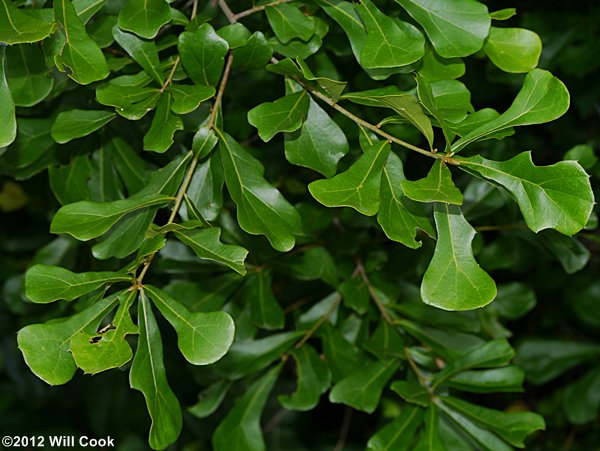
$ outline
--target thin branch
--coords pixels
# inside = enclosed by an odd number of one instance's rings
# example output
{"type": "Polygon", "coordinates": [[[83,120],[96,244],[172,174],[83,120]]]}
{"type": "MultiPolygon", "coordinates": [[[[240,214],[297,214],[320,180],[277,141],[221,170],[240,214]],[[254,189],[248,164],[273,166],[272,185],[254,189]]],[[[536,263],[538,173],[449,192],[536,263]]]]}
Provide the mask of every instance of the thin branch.
{"type": "Polygon", "coordinates": [[[511,223],[513,224],[495,225],[483,226],[475,227],[476,232],[496,231],[501,230],[524,229],[529,228],[523,223],[511,223]]]}
{"type": "Polygon", "coordinates": [[[410,354],[409,350],[406,346],[404,349],[404,353],[410,365],[417,377],[421,386],[426,389],[430,396],[433,397],[435,394],[433,389],[431,388],[427,377],[425,377],[414,360],[410,354]]]}
{"type": "Polygon", "coordinates": [[[226,1],[227,0],[219,0],[218,2],[220,8],[227,18],[230,23],[232,24],[237,22],[237,18],[236,16],[229,7],[226,1]]]}
{"type": "Polygon", "coordinates": [[[176,56],[178,57],[174,60],[172,68],[166,80],[162,86],[159,93],[163,93],[170,84],[171,84],[173,77],[180,62],[180,56],[176,56]]]}
{"type": "MultiPolygon", "coordinates": [[[[279,4],[286,3],[293,1],[294,0],[277,0],[272,2],[254,7],[238,13],[233,16],[234,22],[242,18],[264,10],[267,6],[275,6],[279,4]]],[[[220,2],[223,1],[224,0],[220,0],[220,2]]]]}
{"type": "Polygon", "coordinates": [[[297,349],[303,346],[314,334],[319,328],[328,318],[341,301],[341,297],[338,292],[335,300],[332,303],[327,310],[317,322],[312,326],[310,330],[306,332],[306,333],[298,343],[296,343],[295,348],[297,349]]]}
{"type": "Polygon", "coordinates": [[[390,315],[384,303],[380,299],[378,294],[375,289],[372,285],[367,275],[361,260],[360,257],[356,256],[356,267],[353,276],[359,275],[367,286],[370,295],[380,312],[385,321],[389,324],[394,325],[394,319],[390,315]]]}
{"type": "Polygon", "coordinates": [[[352,418],[353,409],[349,407],[346,407],[343,418],[342,425],[340,429],[340,435],[338,441],[335,446],[334,451],[343,451],[346,443],[347,439],[352,418]]]}

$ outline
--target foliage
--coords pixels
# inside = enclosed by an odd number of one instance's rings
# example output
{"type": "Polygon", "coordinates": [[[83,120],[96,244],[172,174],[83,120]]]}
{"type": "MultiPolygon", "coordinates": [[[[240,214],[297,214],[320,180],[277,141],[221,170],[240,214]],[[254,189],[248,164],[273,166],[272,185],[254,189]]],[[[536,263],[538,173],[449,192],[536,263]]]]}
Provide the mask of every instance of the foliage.
{"type": "MultiPolygon", "coordinates": [[[[543,418],[529,407],[550,413],[554,404],[518,401],[525,377],[534,384],[549,383],[580,363],[590,365],[586,374],[557,392],[567,420],[579,425],[598,416],[600,375],[593,336],[576,341],[548,334],[521,339],[516,360],[505,323],[523,318],[537,302],[579,270],[573,290],[564,294],[579,321],[597,332],[598,283],[584,270],[591,253],[575,235],[594,243],[594,194],[588,173],[599,173],[593,147],[580,136],[555,142],[537,137],[532,126],[558,120],[570,107],[569,90],[550,70],[563,73],[569,62],[552,66],[535,31],[542,15],[526,15],[518,28],[511,8],[495,11],[477,0],[359,0],[272,1],[250,7],[243,1],[192,2],[84,0],[24,3],[0,0],[0,170],[4,177],[0,206],[11,215],[35,218],[25,232],[3,220],[4,279],[2,321],[18,320],[18,334],[5,337],[6,358],[0,369],[8,375],[24,374],[16,345],[30,371],[48,385],[81,385],[84,393],[112,393],[87,400],[104,421],[93,425],[97,432],[148,431],[147,444],[161,450],[178,441],[191,449],[247,450],[340,448],[448,450],[524,448],[527,437],[546,428],[543,418]],[[339,438],[325,427],[332,417],[343,422],[339,438]],[[565,161],[542,152],[549,143],[565,153],[565,161]],[[366,412],[364,425],[350,429],[351,417],[366,412]],[[144,415],[114,413],[120,404],[144,415]],[[92,379],[76,376],[78,370],[99,375],[92,379]]],[[[145,449],[137,436],[122,434],[121,449],[145,449]]],[[[48,393],[34,380],[22,377],[20,392],[48,393]]],[[[10,395],[0,408],[9,410],[14,402],[10,395]]],[[[555,52],[557,39],[550,31],[550,49],[555,52]]]]}

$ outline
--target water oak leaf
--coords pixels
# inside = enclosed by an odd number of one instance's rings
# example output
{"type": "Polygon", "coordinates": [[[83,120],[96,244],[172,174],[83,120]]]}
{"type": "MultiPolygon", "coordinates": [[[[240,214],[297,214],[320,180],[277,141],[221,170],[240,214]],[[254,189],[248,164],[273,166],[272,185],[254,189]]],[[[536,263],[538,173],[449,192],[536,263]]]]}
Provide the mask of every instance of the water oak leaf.
{"type": "Polygon", "coordinates": [[[309,95],[303,90],[298,92],[287,95],[273,102],[266,102],[254,108],[248,112],[248,122],[258,129],[258,133],[262,140],[266,142],[270,141],[276,134],[283,131],[292,132],[300,128],[307,113],[309,106],[309,95]]]}
{"type": "Polygon", "coordinates": [[[570,101],[568,90],[562,82],[547,71],[539,69],[534,69],[527,74],[523,85],[510,107],[496,119],[486,123],[471,132],[454,143],[451,148],[451,152],[457,152],[473,142],[479,141],[490,135],[510,127],[543,123],[552,121],[563,115],[567,111],[570,101]]]}
{"type": "Polygon", "coordinates": [[[244,265],[244,261],[249,251],[240,246],[228,244],[224,244],[220,241],[221,229],[217,227],[211,227],[198,230],[176,230],[175,234],[178,239],[192,248],[198,257],[222,263],[228,266],[243,276],[246,272],[244,265]]]}
{"type": "Polygon", "coordinates": [[[540,38],[535,32],[521,28],[505,28],[491,27],[490,32],[483,49],[492,62],[503,71],[515,73],[527,72],[533,69],[537,66],[542,50],[542,43],[540,38]]]}
{"type": "Polygon", "coordinates": [[[390,151],[390,145],[386,140],[374,144],[346,171],[330,179],[316,181],[309,184],[309,190],[315,199],[326,206],[331,207],[349,206],[363,214],[369,216],[375,215],[379,209],[379,195],[382,170],[390,151]]]}
{"type": "Polygon", "coordinates": [[[429,236],[434,237],[435,233],[429,220],[420,206],[409,199],[405,195],[402,188],[402,184],[405,179],[401,160],[395,153],[390,153],[383,169],[380,191],[380,206],[377,220],[388,238],[401,243],[408,247],[415,249],[421,247],[422,242],[415,239],[419,228],[429,236]]]}
{"type": "Polygon", "coordinates": [[[552,228],[566,235],[573,235],[585,227],[592,211],[594,203],[594,197],[588,176],[582,167],[576,161],[562,161],[549,166],[535,166],[531,157],[531,152],[524,152],[507,161],[501,162],[486,159],[480,156],[460,159],[460,165],[469,170],[473,171],[487,179],[499,184],[509,191],[518,204],[529,228],[535,232],[545,229],[552,228]]]}
{"type": "Polygon", "coordinates": [[[280,192],[271,186],[263,177],[264,168],[262,164],[245,150],[230,136],[218,132],[220,142],[219,151],[224,172],[226,185],[231,196],[237,207],[237,217],[241,228],[250,234],[265,235],[273,247],[282,252],[290,250],[295,244],[294,236],[302,234],[301,218],[297,210],[282,196],[280,192]]]}
{"type": "Polygon", "coordinates": [[[267,6],[265,9],[266,15],[273,30],[276,36],[282,43],[286,43],[295,38],[299,38],[303,41],[307,41],[312,37],[315,32],[315,24],[295,6],[285,3],[272,6],[267,6]]]}
{"type": "MultiPolygon", "coordinates": [[[[418,427],[422,422],[423,414],[423,410],[416,406],[407,405],[402,408],[400,415],[390,423],[375,433],[369,440],[367,444],[368,449],[378,451],[387,451],[391,450],[398,451],[408,451],[410,448],[411,440],[418,427]]],[[[433,451],[438,451],[438,449],[430,448],[433,451]]]]}
{"type": "Polygon", "coordinates": [[[71,301],[106,284],[122,281],[132,281],[131,275],[114,272],[93,272],[75,273],[61,267],[39,264],[33,266],[27,271],[25,279],[25,294],[32,302],[39,303],[47,303],[59,300],[64,300],[71,301]]]}
{"type": "Polygon", "coordinates": [[[360,52],[360,65],[368,69],[377,68],[393,68],[410,64],[420,59],[424,54],[424,37],[418,29],[412,25],[397,19],[393,19],[384,14],[369,0],[362,0],[355,6],[363,21],[366,31],[366,38],[360,52]]]}
{"type": "Polygon", "coordinates": [[[167,380],[163,358],[162,340],[159,328],[145,293],[141,290],[138,305],[138,319],[139,335],[138,344],[131,368],[129,378],[131,388],[141,391],[145,398],[148,411],[152,421],[150,429],[148,442],[152,448],[157,450],[165,448],[175,441],[181,432],[182,424],[182,417],[180,405],[167,380]]]}
{"type": "Polygon", "coordinates": [[[215,86],[219,82],[225,61],[225,57],[229,48],[227,41],[220,37],[214,30],[210,24],[203,24],[194,32],[185,31],[179,35],[177,47],[185,70],[194,83],[205,86],[215,86]]]}
{"type": "Polygon", "coordinates": [[[252,322],[257,327],[268,330],[274,330],[283,328],[285,321],[284,312],[274,296],[272,289],[272,279],[270,271],[260,271],[249,277],[244,286],[244,300],[250,305],[252,322]]]}
{"type": "Polygon", "coordinates": [[[214,87],[195,85],[175,85],[171,84],[168,89],[172,96],[171,111],[177,114],[187,114],[196,110],[203,101],[212,97],[215,93],[214,87]]]}
{"type": "Polygon", "coordinates": [[[128,213],[150,206],[167,204],[174,199],[170,196],[159,194],[148,194],[110,202],[101,203],[86,201],[82,201],[66,205],[59,209],[52,220],[51,233],[68,233],[80,240],[86,241],[101,235],[108,231],[111,227],[128,213]]]}
{"type": "Polygon", "coordinates": [[[65,43],[59,56],[56,57],[62,64],[70,69],[68,76],[80,84],[85,85],[106,78],[109,73],[109,69],[106,60],[102,51],[96,42],[90,38],[81,19],[78,16],[72,4],[69,0],[58,0],[54,2],[54,11],[57,22],[61,24],[65,37],[65,43]]]}
{"type": "Polygon", "coordinates": [[[438,54],[445,58],[460,57],[471,55],[481,49],[489,32],[491,21],[487,8],[484,4],[474,0],[396,0],[424,29],[438,54]]]}
{"type": "Polygon", "coordinates": [[[369,413],[374,412],[378,405],[383,389],[389,380],[400,366],[400,362],[396,359],[391,359],[386,362],[375,362],[368,365],[367,367],[349,375],[334,385],[329,395],[330,402],[337,403],[342,403],[362,411],[369,413]]]}
{"type": "Polygon", "coordinates": [[[233,58],[232,67],[244,67],[250,69],[255,69],[262,68],[269,63],[273,52],[263,33],[259,31],[255,31],[250,37],[245,45],[236,49],[232,52],[233,58]]]}
{"type": "Polygon", "coordinates": [[[186,307],[158,288],[148,285],[144,288],[162,314],[177,332],[179,349],[187,360],[194,365],[207,365],[215,362],[225,355],[233,342],[235,327],[230,315],[222,311],[205,313],[198,312],[192,313],[186,307]]]}
{"type": "MultiPolygon", "coordinates": [[[[40,102],[49,95],[54,85],[54,79],[49,76],[49,71],[44,61],[44,55],[40,46],[36,45],[20,45],[6,48],[6,58],[11,63],[6,65],[6,73],[10,89],[14,102],[18,106],[33,106],[40,102]]],[[[3,124],[7,122],[2,121],[3,124]]]]}
{"type": "Polygon", "coordinates": [[[463,203],[463,196],[460,190],[453,183],[450,170],[441,159],[437,159],[425,178],[415,181],[405,180],[401,182],[401,187],[406,197],[419,202],[440,202],[449,204],[460,205],[463,203]]]}
{"type": "Polygon", "coordinates": [[[120,305],[110,324],[97,331],[87,332],[81,331],[71,339],[70,350],[76,365],[86,373],[95,374],[113,368],[120,367],[132,359],[133,355],[132,349],[125,339],[126,334],[138,334],[138,329],[132,321],[129,310],[137,296],[137,291],[128,291],[119,296],[120,305]]]}
{"type": "Polygon", "coordinates": [[[194,405],[188,408],[188,412],[198,418],[206,418],[216,411],[223,401],[232,384],[231,382],[221,379],[200,392],[198,402],[194,405]]]}
{"type": "Polygon", "coordinates": [[[345,135],[341,129],[315,101],[310,99],[307,116],[300,130],[285,136],[285,156],[290,163],[315,170],[327,177],[331,177],[335,175],[338,162],[348,151],[348,143],[345,135]]]}
{"type": "Polygon", "coordinates": [[[144,136],[143,141],[144,150],[164,153],[170,148],[173,143],[173,136],[177,130],[183,130],[183,123],[180,117],[171,111],[173,100],[170,92],[162,94],[157,107],[150,127],[144,136]]]}
{"type": "Polygon", "coordinates": [[[437,240],[433,257],[425,273],[421,287],[421,297],[424,303],[446,310],[469,310],[483,307],[492,301],[496,295],[496,286],[493,280],[478,264],[475,260],[471,245],[476,232],[465,219],[458,206],[436,203],[434,209],[434,214],[437,230],[437,240]]]}
{"type": "Polygon", "coordinates": [[[58,143],[63,144],[68,142],[74,139],[86,136],[101,128],[112,120],[117,116],[114,112],[103,110],[85,110],[73,109],[75,110],[64,111],[58,114],[55,121],[52,126],[51,131],[52,138],[58,143]]]}
{"type": "MultiPolygon", "coordinates": [[[[142,39],[131,33],[126,32],[115,26],[113,29],[113,35],[118,44],[140,65],[145,72],[141,78],[145,78],[144,75],[148,75],[162,85],[165,81],[160,62],[156,45],[153,41],[142,39]]],[[[114,82],[119,79],[111,80],[114,82]]],[[[132,99],[131,103],[135,103],[132,99]]],[[[141,99],[137,99],[139,102],[141,99]]]]}
{"type": "Polygon", "coordinates": [[[212,442],[215,451],[243,450],[248,451],[264,451],[266,448],[260,424],[260,419],[270,393],[273,388],[283,365],[279,364],[251,385],[243,396],[237,399],[233,407],[214,432],[212,442]]]}
{"type": "Polygon", "coordinates": [[[291,355],[296,363],[297,385],[296,391],[289,395],[281,395],[277,398],[279,402],[285,409],[292,410],[307,411],[312,409],[318,404],[320,397],[329,387],[331,380],[331,375],[326,362],[322,360],[314,349],[309,344],[305,344],[299,348],[292,350],[291,355]]]}
{"type": "Polygon", "coordinates": [[[2,7],[2,14],[0,14],[0,42],[8,44],[29,43],[40,41],[53,33],[56,28],[56,24],[52,22],[43,20],[29,13],[26,8],[17,8],[11,0],[0,0],[2,7]]]}
{"type": "Polygon", "coordinates": [[[145,39],[152,39],[156,37],[160,28],[172,20],[173,15],[169,4],[164,0],[128,0],[120,11],[118,18],[118,24],[121,29],[130,31],[145,39]]]}
{"type": "Polygon", "coordinates": [[[43,324],[33,324],[20,329],[17,335],[17,342],[27,364],[34,374],[50,385],[62,385],[69,381],[75,373],[76,365],[70,352],[70,342],[72,338],[82,331],[94,331],[104,316],[112,310],[117,302],[117,296],[121,293],[117,293],[111,296],[96,302],[86,309],[68,318],[43,324]]]}
{"type": "Polygon", "coordinates": [[[0,51],[0,120],[2,125],[0,128],[0,148],[7,146],[13,142],[17,135],[17,125],[15,113],[15,106],[6,77],[6,72],[5,53],[6,49],[3,45],[0,51]]]}

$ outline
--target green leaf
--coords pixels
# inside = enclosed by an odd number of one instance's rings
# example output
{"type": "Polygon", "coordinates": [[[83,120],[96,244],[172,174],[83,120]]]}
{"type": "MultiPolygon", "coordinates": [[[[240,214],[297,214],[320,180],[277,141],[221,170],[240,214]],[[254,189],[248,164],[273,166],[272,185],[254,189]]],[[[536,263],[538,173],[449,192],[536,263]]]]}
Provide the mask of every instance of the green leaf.
{"type": "Polygon", "coordinates": [[[32,106],[37,104],[47,97],[50,93],[54,84],[53,78],[49,77],[49,72],[44,62],[44,56],[40,46],[34,45],[20,45],[6,48],[6,58],[11,63],[6,65],[6,74],[8,83],[14,102],[18,106],[32,106]]]}
{"type": "Polygon", "coordinates": [[[583,168],[587,170],[591,168],[598,162],[598,158],[595,153],[594,149],[589,145],[585,144],[581,144],[573,147],[566,152],[563,159],[566,160],[574,160],[578,161],[583,168]]]}
{"type": "Polygon", "coordinates": [[[598,414],[598,410],[600,407],[600,367],[586,373],[586,374],[574,383],[566,387],[563,398],[564,409],[567,417],[572,424],[583,424],[588,423],[596,419],[598,414]]]}
{"type": "MultiPolygon", "coordinates": [[[[156,45],[153,41],[148,41],[140,38],[133,34],[121,30],[118,26],[113,27],[113,35],[118,44],[139,64],[148,76],[150,76],[160,84],[164,84],[165,81],[160,62],[156,45]]],[[[127,93],[126,88],[123,93],[127,93]]],[[[140,98],[135,101],[140,101],[140,98]]]]}
{"type": "Polygon", "coordinates": [[[309,67],[302,58],[298,58],[298,64],[302,72],[301,77],[310,82],[315,82],[316,86],[324,93],[330,97],[336,103],[348,83],[325,77],[318,77],[313,74],[309,67]]]}
{"type": "MultiPolygon", "coordinates": [[[[527,436],[536,431],[545,429],[545,424],[543,419],[540,415],[529,412],[518,412],[506,413],[486,408],[469,403],[460,399],[448,396],[443,398],[442,402],[444,406],[444,410],[447,414],[450,409],[455,412],[492,430],[509,443],[514,446],[521,448],[525,446],[523,441],[527,436]]],[[[453,419],[458,417],[453,415],[453,419]]]]}
{"type": "Polygon", "coordinates": [[[332,375],[332,381],[339,381],[343,379],[348,375],[355,373],[364,369],[365,362],[371,362],[367,355],[343,336],[341,331],[331,325],[327,322],[321,326],[323,352],[327,358],[332,375]]]}
{"type": "Polygon", "coordinates": [[[364,347],[368,351],[375,355],[379,360],[386,360],[390,358],[404,358],[404,343],[396,328],[392,326],[386,321],[382,319],[373,333],[364,347]]]}
{"type": "Polygon", "coordinates": [[[285,321],[283,309],[281,308],[274,295],[272,289],[272,280],[270,272],[266,271],[260,271],[249,277],[245,285],[244,294],[244,298],[251,308],[251,315],[253,324],[260,328],[270,330],[274,330],[283,328],[285,321]]]}
{"type": "Polygon", "coordinates": [[[51,226],[51,233],[68,233],[80,240],[86,241],[99,236],[108,231],[111,227],[128,213],[150,206],[168,204],[173,197],[160,194],[150,194],[111,202],[101,203],[83,201],[63,206],[54,217],[51,226]]]}
{"type": "Polygon", "coordinates": [[[61,63],[70,69],[68,76],[80,84],[85,85],[106,78],[109,73],[108,65],[100,47],[89,36],[82,21],[78,16],[70,0],[56,0],[54,3],[54,12],[58,23],[60,23],[65,35],[65,44],[59,58],[61,63]]]}
{"type": "Polygon", "coordinates": [[[521,89],[510,107],[496,119],[486,123],[460,139],[451,146],[451,152],[458,152],[471,143],[478,141],[492,134],[510,127],[543,123],[552,121],[563,115],[569,107],[569,94],[564,84],[549,72],[539,69],[534,69],[528,73],[521,89]]]}
{"type": "Polygon", "coordinates": [[[104,110],[86,110],[72,109],[74,110],[64,111],[58,114],[51,130],[51,136],[57,143],[64,144],[74,139],[86,136],[101,128],[115,118],[116,114],[112,112],[104,110]]]}
{"type": "Polygon", "coordinates": [[[387,87],[345,94],[342,98],[347,99],[357,104],[379,107],[386,107],[391,109],[414,125],[426,138],[431,148],[433,144],[434,135],[431,120],[425,115],[418,102],[413,95],[402,92],[396,86],[389,86],[387,87]]]}
{"type": "Polygon", "coordinates": [[[212,442],[215,451],[245,450],[250,451],[262,451],[266,449],[260,425],[260,419],[270,393],[273,388],[282,368],[282,364],[275,367],[251,385],[243,396],[237,399],[233,407],[216,429],[213,435],[212,442]]]}
{"type": "Polygon", "coordinates": [[[57,200],[63,205],[83,200],[90,200],[89,191],[87,187],[88,182],[91,176],[91,167],[89,159],[84,154],[73,158],[66,166],[50,166],[48,170],[50,185],[57,200]]]}
{"type": "Polygon", "coordinates": [[[445,59],[440,56],[430,47],[426,46],[425,54],[421,60],[421,66],[418,71],[419,75],[431,82],[435,81],[455,79],[462,77],[465,73],[465,64],[460,58],[453,58],[445,59]]]}
{"type": "Polygon", "coordinates": [[[399,380],[392,383],[390,387],[393,391],[397,393],[401,398],[410,403],[419,405],[426,408],[430,403],[430,394],[424,387],[417,383],[405,380],[399,380]]]}
{"type": "Polygon", "coordinates": [[[496,295],[496,287],[493,280],[475,261],[471,245],[476,232],[465,219],[458,207],[445,204],[435,203],[434,214],[437,230],[437,241],[433,257],[424,276],[421,288],[421,295],[423,303],[447,310],[469,310],[483,307],[492,301],[496,295]]]}
{"type": "Polygon", "coordinates": [[[446,58],[467,56],[477,52],[482,48],[485,39],[488,35],[491,21],[486,6],[478,1],[468,0],[396,0],[424,29],[438,54],[446,58]]]}
{"type": "Polygon", "coordinates": [[[200,127],[194,136],[192,144],[192,149],[199,159],[209,155],[218,142],[216,135],[213,130],[205,127],[200,127]]]}
{"type": "Polygon", "coordinates": [[[298,92],[287,95],[273,102],[266,102],[251,109],[248,113],[248,122],[257,128],[259,135],[263,141],[268,142],[278,133],[283,131],[292,132],[300,128],[307,113],[309,106],[309,95],[303,90],[298,92]]]}
{"type": "Polygon", "coordinates": [[[114,272],[95,272],[75,273],[61,267],[44,265],[38,264],[33,266],[27,271],[25,281],[25,294],[32,302],[41,303],[47,303],[59,300],[64,300],[71,301],[85,294],[112,282],[127,281],[132,281],[131,275],[114,272]]]}
{"type": "Polygon", "coordinates": [[[130,31],[143,38],[152,39],[156,37],[160,28],[172,20],[172,13],[169,4],[164,0],[128,0],[119,12],[118,21],[119,27],[125,30],[130,31]]]}
{"type": "Polygon", "coordinates": [[[397,19],[393,19],[384,14],[369,0],[362,0],[355,6],[362,19],[366,30],[366,38],[360,54],[360,65],[368,69],[379,68],[393,68],[410,64],[420,59],[424,54],[424,38],[420,31],[412,25],[397,19]]]}
{"type": "Polygon", "coordinates": [[[503,8],[505,9],[498,10],[490,13],[490,15],[491,19],[496,20],[507,20],[517,14],[516,12],[516,8],[503,8]]]}
{"type": "MultiPolygon", "coordinates": [[[[0,54],[0,123],[3,125],[0,128],[0,148],[5,147],[12,143],[15,139],[17,134],[17,125],[15,113],[15,105],[7,81],[6,76],[5,53],[6,49],[3,45],[0,54]]],[[[3,5],[6,6],[5,2],[11,0],[3,0],[3,5]]]]}
{"type": "Polygon", "coordinates": [[[600,352],[600,346],[596,344],[583,342],[537,339],[530,339],[521,343],[517,350],[517,357],[514,363],[525,371],[527,380],[536,385],[541,385],[554,379],[570,369],[588,360],[596,359],[600,352]]]}
{"type": "MultiPolygon", "coordinates": [[[[220,212],[223,204],[223,195],[222,191],[224,180],[224,176],[219,154],[212,154],[205,162],[198,165],[193,175],[186,194],[186,202],[192,204],[188,212],[191,218],[190,210],[195,209],[204,220],[209,221],[216,219],[220,212]]],[[[216,136],[211,135],[217,140],[216,136]]]]}
{"type": "Polygon", "coordinates": [[[179,349],[187,360],[194,365],[205,365],[213,363],[222,358],[227,352],[233,342],[235,327],[231,316],[225,312],[193,313],[162,290],[146,284],[145,289],[163,315],[177,332],[179,349]]]}
{"type": "Polygon", "coordinates": [[[173,137],[176,130],[183,130],[183,123],[180,117],[171,111],[172,99],[171,94],[167,92],[162,95],[160,99],[149,130],[144,134],[143,144],[144,150],[152,151],[160,153],[164,153],[170,148],[174,141],[173,137]]]}
{"type": "Polygon", "coordinates": [[[460,159],[460,165],[479,174],[485,178],[501,185],[508,190],[519,206],[529,228],[535,232],[550,228],[554,229],[566,235],[572,235],[584,228],[590,216],[594,203],[594,198],[588,175],[578,163],[573,161],[562,161],[549,166],[535,166],[532,161],[531,152],[524,152],[507,161],[501,162],[488,160],[480,156],[460,159]]]}
{"type": "Polygon", "coordinates": [[[172,100],[171,109],[173,113],[180,114],[187,114],[196,110],[203,101],[212,97],[216,93],[213,87],[194,85],[175,85],[171,84],[168,89],[172,96],[172,100]]]}
{"type": "Polygon", "coordinates": [[[296,363],[297,385],[296,390],[290,395],[282,395],[278,396],[278,400],[285,409],[290,410],[308,411],[316,407],[319,402],[320,397],[329,387],[331,380],[331,375],[327,365],[310,345],[305,344],[299,348],[292,350],[291,355],[296,363]]]}
{"type": "Polygon", "coordinates": [[[129,334],[137,334],[138,330],[132,321],[129,310],[137,296],[137,291],[128,291],[119,297],[120,305],[110,324],[92,333],[81,331],[70,340],[70,351],[75,361],[76,365],[86,373],[95,374],[113,368],[118,368],[131,360],[133,356],[132,349],[124,337],[129,334]]]}
{"type": "Polygon", "coordinates": [[[450,170],[441,159],[437,159],[425,178],[416,181],[402,180],[401,187],[404,195],[410,199],[420,202],[440,202],[448,204],[461,205],[463,202],[463,196],[460,190],[453,183],[450,170]]]}
{"type": "Polygon", "coordinates": [[[108,0],[72,0],[73,5],[79,17],[83,23],[87,23],[92,17],[104,7],[108,0]]]}
{"type": "Polygon", "coordinates": [[[352,309],[360,314],[366,313],[370,304],[370,295],[368,289],[368,285],[359,277],[355,278],[352,278],[345,281],[339,286],[338,290],[343,299],[344,305],[352,309]]]}
{"type": "Polygon", "coordinates": [[[187,409],[189,413],[200,419],[210,416],[220,406],[232,384],[231,382],[224,380],[219,380],[201,392],[198,397],[199,399],[197,403],[187,409]]]}
{"type": "Polygon", "coordinates": [[[152,422],[150,429],[148,442],[153,449],[164,449],[176,440],[182,429],[182,417],[179,402],[168,384],[163,359],[162,341],[159,329],[150,304],[142,290],[138,304],[138,324],[140,333],[137,348],[130,372],[130,384],[131,388],[141,391],[145,397],[146,403],[152,422]]]}
{"type": "Polygon", "coordinates": [[[250,40],[251,35],[250,31],[242,24],[238,22],[238,23],[231,24],[220,28],[217,30],[217,34],[228,42],[229,48],[231,50],[247,45],[249,38],[250,40]]]}
{"type": "Polygon", "coordinates": [[[431,405],[425,412],[425,429],[423,432],[421,439],[418,443],[414,451],[447,451],[446,447],[442,442],[439,426],[439,412],[435,405],[431,405]]]}
{"type": "Polygon", "coordinates": [[[223,68],[226,54],[229,48],[228,43],[216,33],[210,24],[204,24],[194,32],[187,31],[180,34],[178,40],[178,50],[185,70],[189,76],[196,84],[206,86],[215,86],[219,82],[223,68]]]}
{"type": "Polygon", "coordinates": [[[321,280],[334,288],[338,286],[339,281],[338,268],[331,254],[323,247],[319,246],[315,246],[300,252],[292,254],[276,264],[276,269],[291,275],[298,280],[321,280]]]}
{"type": "Polygon", "coordinates": [[[327,177],[331,177],[335,174],[338,162],[348,151],[348,143],[345,135],[342,130],[314,100],[310,99],[307,116],[300,130],[285,136],[285,156],[290,163],[315,170],[327,177]]]}
{"type": "Polygon", "coordinates": [[[295,38],[299,38],[304,41],[308,41],[312,37],[315,32],[315,24],[295,6],[285,3],[272,6],[267,6],[265,9],[266,15],[273,31],[277,37],[281,42],[286,43],[295,38]]]}
{"type": "Polygon", "coordinates": [[[75,373],[76,366],[70,351],[70,340],[81,331],[94,330],[105,315],[113,309],[117,301],[117,296],[121,293],[117,293],[93,304],[81,312],[69,317],[43,324],[33,324],[20,329],[17,335],[17,343],[24,357],[26,363],[34,374],[50,385],[62,385],[69,381],[75,373]]]}
{"type": "Polygon", "coordinates": [[[384,387],[399,367],[400,363],[396,359],[392,359],[385,362],[375,362],[370,364],[365,368],[349,375],[334,385],[330,393],[329,398],[330,402],[337,403],[343,403],[359,410],[369,413],[374,412],[378,405],[384,387]]]}
{"type": "Polygon", "coordinates": [[[221,228],[215,227],[211,227],[206,229],[194,230],[176,230],[175,235],[181,241],[192,248],[198,257],[222,263],[226,265],[243,276],[246,272],[244,264],[248,251],[240,246],[220,243],[221,228]]]}
{"type": "Polygon", "coordinates": [[[0,41],[9,45],[21,43],[30,43],[40,41],[54,32],[56,28],[56,24],[51,21],[43,20],[29,12],[34,10],[22,9],[17,8],[11,0],[1,0],[2,4],[2,14],[0,14],[0,41]]]}
{"type": "Polygon", "coordinates": [[[330,179],[316,181],[309,184],[309,190],[315,199],[324,205],[330,207],[349,206],[367,216],[374,216],[379,209],[379,195],[382,170],[390,151],[390,145],[386,140],[373,145],[346,171],[341,173],[330,179]]]}
{"type": "Polygon", "coordinates": [[[435,233],[429,220],[419,205],[413,202],[405,196],[402,186],[405,180],[402,161],[396,154],[390,153],[384,167],[380,190],[380,206],[377,218],[378,222],[389,239],[399,242],[413,249],[421,247],[422,242],[415,239],[419,229],[423,231],[429,236],[434,237],[435,233]]]}
{"type": "Polygon", "coordinates": [[[379,451],[407,451],[410,449],[411,439],[422,421],[423,415],[423,410],[415,406],[404,406],[400,414],[396,419],[375,433],[369,440],[367,444],[368,449],[379,451]]]}
{"type": "Polygon", "coordinates": [[[230,194],[237,207],[237,217],[241,228],[251,234],[261,234],[266,236],[273,247],[282,252],[290,250],[295,244],[294,236],[302,233],[300,216],[295,208],[274,188],[263,178],[264,168],[260,162],[228,135],[217,132],[220,140],[219,151],[224,171],[226,184],[230,194]]]}
{"type": "Polygon", "coordinates": [[[118,136],[112,136],[107,144],[111,159],[126,187],[129,194],[139,192],[146,184],[149,175],[146,162],[138,156],[138,155],[133,149],[125,140],[118,136]]]}
{"type": "Polygon", "coordinates": [[[515,73],[527,72],[533,69],[537,66],[542,50],[542,43],[540,38],[535,32],[521,28],[505,28],[491,27],[489,35],[483,48],[490,60],[498,67],[504,71],[515,73]]]}
{"type": "Polygon", "coordinates": [[[256,31],[250,37],[245,45],[236,49],[232,52],[233,58],[232,67],[242,67],[250,69],[255,69],[264,68],[265,65],[268,64],[272,56],[272,50],[262,32],[256,31]]]}
{"type": "Polygon", "coordinates": [[[453,389],[475,393],[523,392],[522,385],[525,377],[523,370],[515,366],[508,366],[506,367],[483,370],[465,371],[453,377],[445,383],[453,389]]]}

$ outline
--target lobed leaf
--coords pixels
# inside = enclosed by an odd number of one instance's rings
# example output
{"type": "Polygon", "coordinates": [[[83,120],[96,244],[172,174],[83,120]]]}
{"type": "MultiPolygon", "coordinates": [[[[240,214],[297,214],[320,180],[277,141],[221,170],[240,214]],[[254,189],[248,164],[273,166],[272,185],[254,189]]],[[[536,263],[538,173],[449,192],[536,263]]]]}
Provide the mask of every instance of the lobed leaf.
{"type": "Polygon", "coordinates": [[[258,129],[259,135],[263,141],[268,142],[278,133],[283,131],[290,132],[297,130],[301,127],[309,107],[309,95],[303,90],[298,92],[287,95],[273,102],[266,102],[251,109],[248,113],[248,122],[258,129]]]}
{"type": "Polygon", "coordinates": [[[454,184],[451,177],[451,173],[447,166],[441,159],[437,159],[426,177],[420,180],[415,181],[403,180],[401,183],[401,188],[405,196],[415,201],[422,202],[439,202],[448,204],[461,205],[463,202],[463,196],[460,190],[454,184]]]}

